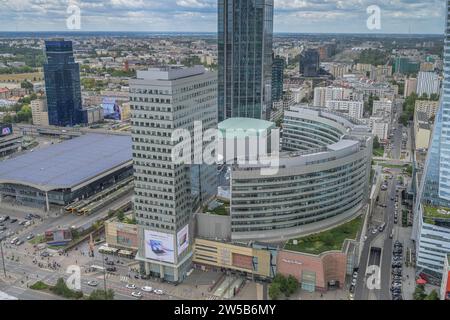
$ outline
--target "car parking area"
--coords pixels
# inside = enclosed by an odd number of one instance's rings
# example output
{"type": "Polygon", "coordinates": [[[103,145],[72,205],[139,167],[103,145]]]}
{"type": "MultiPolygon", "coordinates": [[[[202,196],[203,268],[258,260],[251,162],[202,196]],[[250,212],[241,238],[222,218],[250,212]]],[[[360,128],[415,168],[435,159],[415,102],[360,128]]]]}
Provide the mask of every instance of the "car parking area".
{"type": "Polygon", "coordinates": [[[391,292],[392,300],[403,300],[402,292],[403,270],[403,246],[400,241],[396,241],[393,245],[393,249],[391,278],[392,281],[390,290],[391,292]]]}

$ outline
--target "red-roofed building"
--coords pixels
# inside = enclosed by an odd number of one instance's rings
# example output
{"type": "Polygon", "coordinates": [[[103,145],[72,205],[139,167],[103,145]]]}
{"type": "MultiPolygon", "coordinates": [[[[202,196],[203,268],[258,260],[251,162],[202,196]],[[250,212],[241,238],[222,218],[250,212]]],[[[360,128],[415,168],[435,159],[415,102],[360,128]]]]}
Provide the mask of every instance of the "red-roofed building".
{"type": "Polygon", "coordinates": [[[11,95],[11,93],[9,89],[7,88],[0,88],[0,99],[8,99],[11,95]]]}

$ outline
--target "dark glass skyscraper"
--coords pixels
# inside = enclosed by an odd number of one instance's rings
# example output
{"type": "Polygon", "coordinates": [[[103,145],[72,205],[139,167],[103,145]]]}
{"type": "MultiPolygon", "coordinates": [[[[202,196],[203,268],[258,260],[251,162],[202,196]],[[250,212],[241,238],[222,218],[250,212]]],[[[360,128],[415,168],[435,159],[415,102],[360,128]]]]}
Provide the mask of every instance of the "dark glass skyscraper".
{"type": "Polygon", "coordinates": [[[320,64],[320,59],[318,51],[313,49],[308,49],[302,53],[300,57],[300,74],[304,76],[305,77],[315,77],[318,75],[320,64]]]}
{"type": "Polygon", "coordinates": [[[218,97],[219,121],[234,117],[241,117],[261,119],[267,119],[270,113],[272,94],[271,90],[272,64],[273,14],[273,0],[219,0],[218,5],[218,61],[219,65],[218,80],[218,97]]]}
{"type": "Polygon", "coordinates": [[[282,99],[283,95],[284,69],[285,67],[285,62],[284,58],[278,56],[273,59],[272,78],[272,100],[275,101],[279,101],[282,99]]]}
{"type": "Polygon", "coordinates": [[[47,62],[44,65],[44,71],[49,120],[49,125],[64,126],[73,126],[82,122],[82,105],[79,64],[74,61],[72,45],[72,41],[57,40],[45,41],[45,46],[47,62]]]}

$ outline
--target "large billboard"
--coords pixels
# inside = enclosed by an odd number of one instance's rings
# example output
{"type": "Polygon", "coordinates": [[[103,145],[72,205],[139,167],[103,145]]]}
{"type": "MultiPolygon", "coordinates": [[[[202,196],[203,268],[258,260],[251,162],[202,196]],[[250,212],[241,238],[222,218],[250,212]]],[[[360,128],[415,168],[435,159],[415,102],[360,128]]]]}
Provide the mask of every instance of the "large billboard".
{"type": "Polygon", "coordinates": [[[70,229],[58,229],[56,230],[49,230],[45,232],[45,241],[50,245],[64,245],[72,241],[72,233],[70,229]]]}
{"type": "Polygon", "coordinates": [[[0,137],[7,136],[7,135],[11,135],[13,132],[12,125],[10,124],[0,124],[0,137]]]}
{"type": "Polygon", "coordinates": [[[181,229],[177,234],[177,248],[178,256],[182,253],[188,248],[189,244],[189,225],[187,225],[181,229]]]}
{"type": "Polygon", "coordinates": [[[105,119],[120,120],[122,119],[121,110],[119,104],[117,103],[115,98],[106,98],[108,97],[104,98],[102,102],[103,114],[105,119]]]}
{"type": "Polygon", "coordinates": [[[168,234],[150,230],[144,230],[145,252],[145,256],[149,259],[171,263],[174,263],[175,259],[174,246],[174,237],[172,234],[168,234]]]}

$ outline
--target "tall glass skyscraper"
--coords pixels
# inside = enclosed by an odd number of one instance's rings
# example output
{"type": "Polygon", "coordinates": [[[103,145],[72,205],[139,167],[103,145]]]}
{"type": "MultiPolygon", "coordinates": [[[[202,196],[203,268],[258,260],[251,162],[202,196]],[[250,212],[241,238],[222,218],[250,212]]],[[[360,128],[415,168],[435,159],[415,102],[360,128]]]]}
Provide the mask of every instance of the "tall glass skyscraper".
{"type": "Polygon", "coordinates": [[[280,101],[283,97],[283,90],[284,74],[285,62],[284,58],[278,56],[274,58],[273,57],[272,79],[272,101],[280,101]]]}
{"type": "Polygon", "coordinates": [[[219,66],[218,79],[218,96],[219,122],[232,117],[241,117],[261,119],[269,119],[272,96],[271,90],[272,64],[273,16],[273,0],[218,0],[218,62],[219,66]]]}
{"type": "Polygon", "coordinates": [[[447,18],[444,51],[444,78],[441,102],[436,117],[431,146],[429,150],[419,191],[416,202],[413,237],[416,241],[417,261],[418,272],[425,274],[437,284],[441,278],[445,259],[450,250],[450,25],[449,16],[450,0],[447,3],[447,18]]]}
{"type": "Polygon", "coordinates": [[[314,49],[308,49],[300,55],[300,64],[299,68],[300,74],[304,76],[305,77],[314,77],[318,76],[319,69],[320,65],[320,57],[318,51],[314,49]]]}
{"type": "Polygon", "coordinates": [[[73,54],[72,42],[63,40],[52,40],[45,42],[45,46],[47,62],[44,65],[44,73],[48,110],[49,124],[59,126],[73,126],[82,122],[82,104],[80,78],[79,64],[75,62],[73,54]]]}

